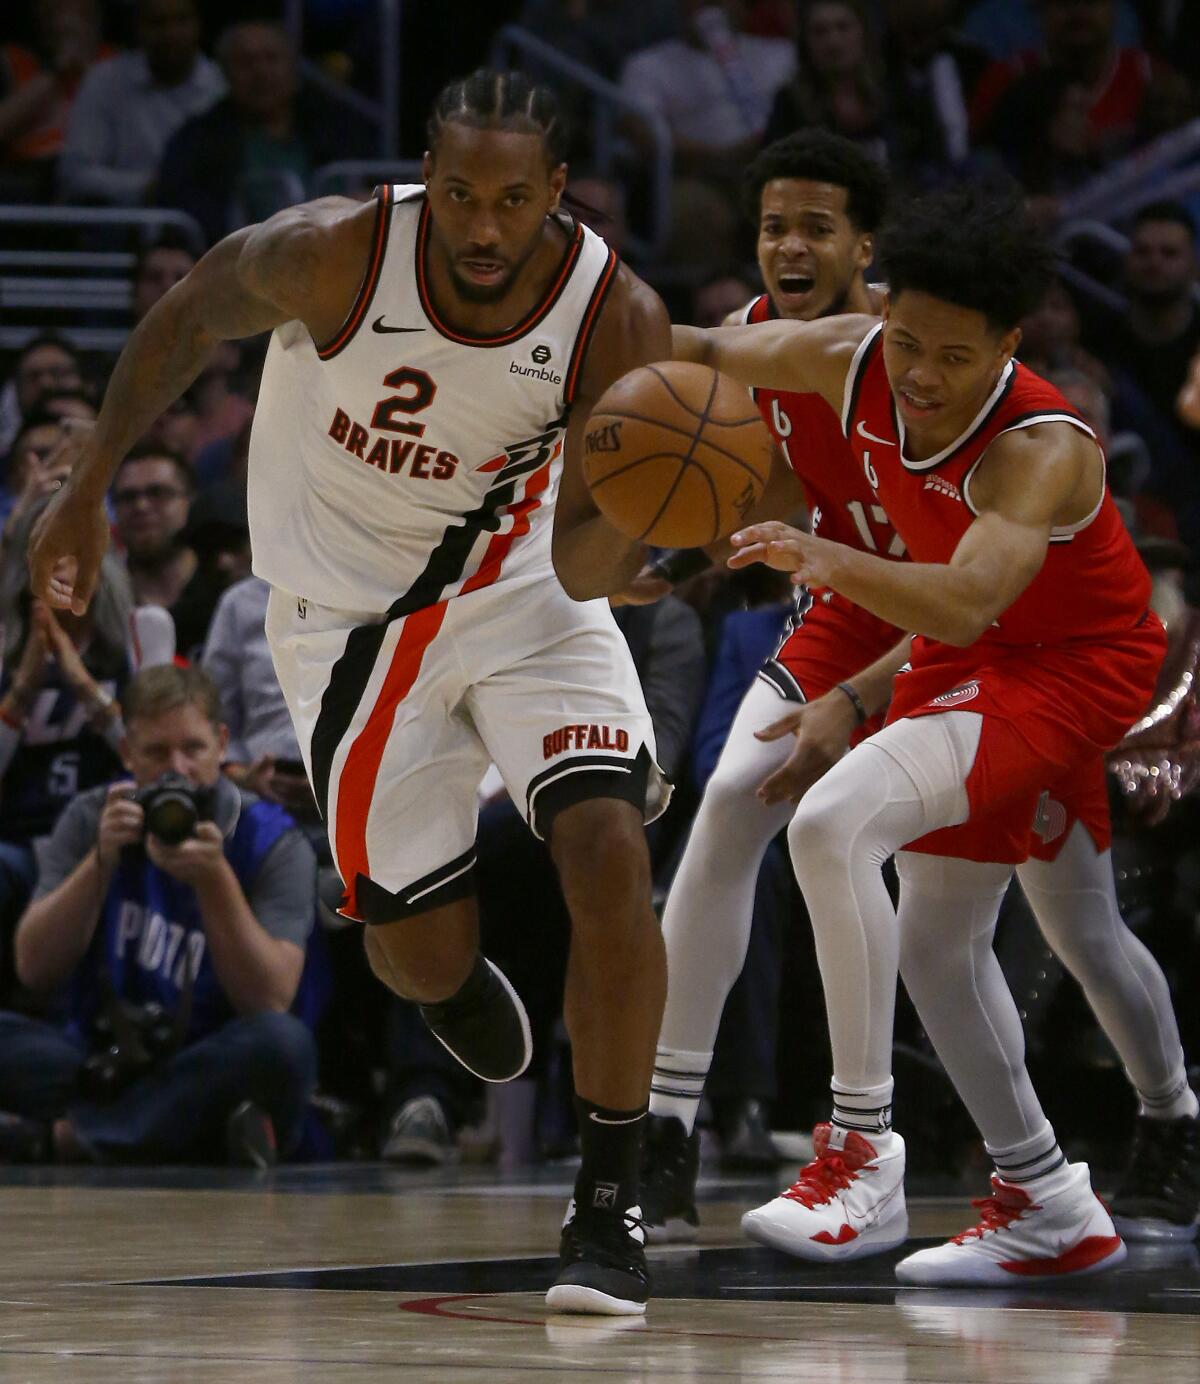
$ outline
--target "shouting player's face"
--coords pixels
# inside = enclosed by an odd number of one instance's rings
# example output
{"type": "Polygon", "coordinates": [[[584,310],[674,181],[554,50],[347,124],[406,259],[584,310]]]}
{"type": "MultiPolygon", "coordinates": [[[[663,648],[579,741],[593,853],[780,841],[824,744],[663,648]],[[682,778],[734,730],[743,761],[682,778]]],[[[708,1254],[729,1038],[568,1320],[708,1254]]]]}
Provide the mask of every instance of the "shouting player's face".
{"type": "Polygon", "coordinates": [[[1000,374],[1021,341],[1018,327],[1002,333],[981,313],[914,290],[905,290],[891,301],[886,311],[883,344],[885,365],[899,415],[913,434],[949,443],[969,426],[995,387],[1000,374]]]}
{"type": "Polygon", "coordinates": [[[542,242],[547,215],[557,210],[566,177],[565,165],[549,168],[541,135],[531,133],[478,129],[454,120],[443,127],[435,154],[426,154],[425,173],[430,208],[432,250],[442,257],[457,293],[467,302],[494,303],[504,298],[542,242]]]}
{"type": "Polygon", "coordinates": [[[765,287],[778,312],[787,319],[810,320],[842,312],[857,276],[870,264],[873,253],[873,237],[856,229],[846,212],[847,189],[832,184],[795,178],[779,178],[766,183],[761,194],[757,257],[765,287]]]}

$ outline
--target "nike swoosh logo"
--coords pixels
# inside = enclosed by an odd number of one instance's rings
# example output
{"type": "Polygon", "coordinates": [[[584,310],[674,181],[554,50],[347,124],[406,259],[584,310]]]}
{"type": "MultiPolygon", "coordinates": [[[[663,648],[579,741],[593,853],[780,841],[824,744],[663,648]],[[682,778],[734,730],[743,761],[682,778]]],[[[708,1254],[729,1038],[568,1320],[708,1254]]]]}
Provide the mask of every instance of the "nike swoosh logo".
{"type": "Polygon", "coordinates": [[[596,1123],[608,1126],[619,1126],[632,1124],[644,1118],[644,1112],[630,1118],[619,1120],[606,1119],[598,1115],[593,1111],[589,1113],[589,1118],[596,1123]]]}
{"type": "Polygon", "coordinates": [[[388,333],[406,333],[421,332],[426,329],[422,327],[400,327],[388,326],[384,324],[384,317],[382,315],[372,323],[372,330],[377,333],[383,334],[388,333]]]}
{"type": "Polygon", "coordinates": [[[864,423],[861,420],[857,426],[857,433],[862,437],[878,444],[892,446],[896,445],[894,441],[876,436],[867,430],[864,423]]]}

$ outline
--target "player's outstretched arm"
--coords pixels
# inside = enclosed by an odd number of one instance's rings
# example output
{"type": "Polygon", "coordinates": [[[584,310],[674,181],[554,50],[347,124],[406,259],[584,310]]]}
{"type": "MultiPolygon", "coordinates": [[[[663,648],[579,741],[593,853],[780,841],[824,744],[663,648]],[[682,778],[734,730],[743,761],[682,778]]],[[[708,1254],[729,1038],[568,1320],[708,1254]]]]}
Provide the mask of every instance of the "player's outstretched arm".
{"type": "Polygon", "coordinates": [[[733,568],[757,561],[793,573],[793,582],[828,586],[892,624],[962,648],[976,641],[1028,586],[1044,563],[1052,526],[1076,523],[1090,514],[1102,492],[1102,469],[1096,444],[1070,424],[1048,423],[1000,436],[990,447],[974,476],[971,497],[978,514],[948,564],[896,563],[774,523],[756,525],[733,534],[733,568]]]}
{"type": "Polygon", "coordinates": [[[266,223],[239,231],[216,245],[150,311],[136,327],[115,365],[95,428],[84,442],[69,480],[39,520],[31,539],[30,556],[33,593],[53,606],[83,612],[91,597],[108,533],[101,506],[115,467],[151,425],[198,377],[220,341],[254,335],[293,319],[302,320],[318,341],[335,333],[348,311],[362,277],[373,207],[338,199],[325,199],[284,211],[266,223]]]}
{"type": "Polygon", "coordinates": [[[642,564],[645,546],[620,534],[600,513],[592,499],[582,468],[583,439],[589,415],[607,388],[620,377],[645,364],[671,358],[670,323],[665,307],[657,294],[622,265],[601,313],[573,408],[564,450],[564,466],[554,521],[553,560],[559,580],[572,599],[586,600],[614,594],[628,588],[642,564]]]}
{"type": "Polygon", "coordinates": [[[704,329],[678,325],[672,326],[673,358],[708,365],[750,388],[764,388],[821,394],[840,416],[846,376],[855,350],[877,319],[861,315],[840,315],[809,322],[786,320],[704,329]]]}

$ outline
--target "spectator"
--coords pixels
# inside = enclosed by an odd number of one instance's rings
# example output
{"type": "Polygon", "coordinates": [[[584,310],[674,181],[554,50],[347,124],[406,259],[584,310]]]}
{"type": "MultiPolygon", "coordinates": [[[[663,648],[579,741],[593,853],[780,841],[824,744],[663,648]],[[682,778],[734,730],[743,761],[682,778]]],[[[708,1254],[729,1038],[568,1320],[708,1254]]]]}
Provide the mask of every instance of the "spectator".
{"type": "Polygon", "coordinates": [[[94,423],[98,416],[98,409],[93,396],[87,389],[53,389],[40,397],[37,406],[40,411],[48,414],[57,422],[61,423],[68,419],[88,423],[94,423]]]}
{"type": "Polygon", "coordinates": [[[812,0],[802,12],[797,44],[798,57],[792,77],[778,92],[763,139],[764,145],[804,127],[818,125],[872,145],[882,157],[885,151],[885,102],[881,66],[873,45],[869,18],[863,0],[812,0]]]}
{"type": "Polygon", "coordinates": [[[625,257],[628,228],[627,217],[627,201],[623,185],[615,179],[586,171],[576,172],[572,170],[567,192],[564,198],[565,205],[582,223],[600,235],[617,254],[625,257]]]}
{"type": "Polygon", "coordinates": [[[0,551],[8,544],[12,531],[39,498],[56,490],[69,473],[70,466],[52,460],[61,432],[59,421],[54,415],[36,407],[25,419],[6,458],[3,486],[0,490],[0,517],[4,522],[0,551]]]}
{"type": "Polygon", "coordinates": [[[1189,212],[1180,203],[1160,202],[1144,207],[1136,216],[1124,272],[1128,304],[1126,317],[1107,347],[1111,358],[1125,368],[1166,418],[1173,419],[1176,399],[1187,375],[1189,362],[1200,343],[1200,313],[1196,299],[1197,277],[1196,226],[1189,212]]]}
{"type": "Polygon", "coordinates": [[[972,100],[972,123],[976,139],[1001,151],[1014,173],[1033,175],[1039,184],[1033,191],[1052,192],[1100,166],[1101,162],[1126,150],[1135,139],[1152,82],[1168,81],[1174,76],[1141,48],[1120,46],[1114,0],[1040,0],[1044,48],[1024,52],[1011,61],[994,63],[983,75],[972,100]]]}
{"type": "Polygon", "coordinates": [[[149,310],[171,287],[184,278],[196,262],[196,257],[191,248],[176,232],[166,232],[155,241],[142,248],[138,254],[133,279],[132,311],[134,324],[139,323],[149,310]]]}
{"type": "Polygon", "coordinates": [[[151,444],[133,449],[116,471],[110,497],[115,518],[114,535],[122,548],[137,604],[171,608],[176,604],[197,570],[197,558],[183,539],[193,490],[192,472],[180,457],[151,444]]]}
{"type": "Polygon", "coordinates": [[[33,50],[11,43],[0,48],[0,193],[4,200],[47,200],[52,190],[54,164],[62,148],[70,108],[84,74],[96,62],[114,51],[101,42],[99,13],[95,0],[40,0],[33,8],[38,36],[33,50]]]}
{"type": "Polygon", "coordinates": [[[13,526],[0,581],[0,626],[3,630],[3,673],[0,677],[0,920],[4,939],[34,880],[33,841],[49,833],[63,808],[80,792],[107,782],[118,769],[119,699],[134,667],[131,646],[133,599],[126,574],[113,556],[105,557],[96,596],[83,617],[54,611],[31,601],[25,553],[33,523],[45,506],[45,500],[30,505],[13,526]]]}
{"type": "Polygon", "coordinates": [[[53,333],[41,333],[27,342],[17,355],[13,372],[0,393],[0,452],[8,450],[23,419],[48,392],[59,390],[77,390],[83,387],[83,375],[77,354],[67,342],[53,333]]]}
{"type": "Polygon", "coordinates": [[[968,105],[970,94],[988,62],[983,51],[963,38],[954,26],[955,8],[954,0],[886,0],[887,35],[884,47],[887,88],[889,160],[897,177],[924,185],[962,167],[968,160],[970,140],[968,105]]]}
{"type": "Polygon", "coordinates": [[[315,819],[316,807],[288,709],[275,674],[266,637],[266,623],[270,585],[259,577],[249,576],[231,585],[218,599],[200,662],[217,688],[230,734],[224,769],[243,788],[287,808],[301,819],[315,819]]]}
{"type": "Polygon", "coordinates": [[[247,19],[231,25],[220,38],[219,53],[229,93],[206,113],[189,119],[165,146],[158,182],[159,201],[195,216],[211,242],[242,225],[262,220],[284,206],[303,200],[310,175],[325,162],[371,152],[371,141],[360,121],[341,107],[334,109],[319,91],[300,83],[295,52],[282,24],[247,19]]]}
{"type": "Polygon", "coordinates": [[[206,111],[224,94],[225,84],[218,67],[199,51],[200,23],[196,0],[140,0],[138,11],[139,49],[119,54],[93,67],[82,82],[74,102],[58,167],[58,187],[64,201],[132,207],[150,201],[153,183],[167,139],[188,119],[206,111]]]}
{"type": "Polygon", "coordinates": [[[65,1030],[11,1013],[0,1018],[0,1107],[49,1125],[47,1144],[61,1160],[212,1160],[226,1155],[264,1165],[296,1145],[314,1078],[315,1052],[309,1030],[288,1013],[297,993],[315,909],[315,866],[311,848],[282,809],[240,792],[219,770],[227,735],[214,686],[201,671],[168,665],[143,672],[126,689],[122,754],[130,779],[77,796],[51,835],[34,901],[21,919],[16,940],[17,973],[28,988],[41,995],[70,986],[69,1016],[65,1030]],[[163,838],[137,797],[169,771],[182,778],[200,818],[176,843],[163,838]],[[115,1018],[120,1007],[143,1016],[136,1028],[160,1030],[148,1040],[158,1059],[142,1060],[115,1018]],[[88,1048],[115,1041],[120,1058],[88,1064],[88,1048]],[[113,1037],[98,1037],[107,1018],[113,1037]]]}
{"type": "Polygon", "coordinates": [[[712,279],[698,288],[695,293],[691,320],[695,325],[708,328],[723,325],[729,316],[747,305],[755,295],[755,290],[744,278],[736,274],[725,274],[712,279]]]}
{"type": "Polygon", "coordinates": [[[197,568],[172,609],[180,651],[187,657],[198,657],[205,642],[220,597],[232,585],[251,574],[251,557],[245,488],[223,481],[197,495],[190,508],[187,524],[181,536],[195,554],[197,568]]]}
{"type": "Polygon", "coordinates": [[[795,60],[794,47],[785,40],[749,37],[742,28],[745,7],[741,0],[708,3],[704,0],[683,0],[684,36],[655,44],[632,56],[621,70],[620,85],[627,95],[661,115],[673,136],[676,178],[672,201],[672,226],[667,258],[690,266],[731,257],[737,225],[734,191],[746,158],[761,139],[775,94],[791,73],[795,60]]]}

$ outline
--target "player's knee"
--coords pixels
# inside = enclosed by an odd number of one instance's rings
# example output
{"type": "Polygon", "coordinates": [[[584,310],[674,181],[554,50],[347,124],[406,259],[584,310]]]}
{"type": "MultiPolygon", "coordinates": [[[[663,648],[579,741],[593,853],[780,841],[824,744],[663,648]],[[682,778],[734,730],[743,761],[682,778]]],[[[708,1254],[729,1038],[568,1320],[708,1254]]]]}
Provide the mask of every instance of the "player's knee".
{"type": "Polygon", "coordinates": [[[789,848],[793,861],[797,866],[826,864],[848,858],[853,835],[854,811],[852,802],[836,783],[831,785],[823,778],[801,800],[788,827],[789,848]]]}
{"type": "Polygon", "coordinates": [[[598,798],[577,803],[555,815],[550,832],[550,849],[569,896],[580,896],[611,900],[614,894],[649,893],[649,857],[641,814],[630,804],[616,799],[598,798]]]}

